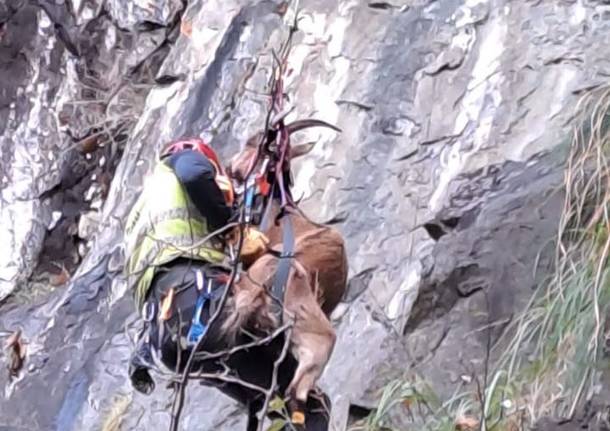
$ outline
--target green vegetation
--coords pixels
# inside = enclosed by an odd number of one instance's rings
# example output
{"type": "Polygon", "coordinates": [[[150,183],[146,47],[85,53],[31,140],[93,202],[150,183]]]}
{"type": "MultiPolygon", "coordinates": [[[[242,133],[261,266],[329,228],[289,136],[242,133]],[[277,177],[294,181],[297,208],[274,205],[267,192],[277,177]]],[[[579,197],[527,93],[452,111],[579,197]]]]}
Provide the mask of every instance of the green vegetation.
{"type": "Polygon", "coordinates": [[[129,407],[132,401],[131,396],[121,395],[117,395],[113,400],[111,405],[107,411],[100,431],[118,431],[121,429],[121,425],[129,407]]]}
{"type": "Polygon", "coordinates": [[[517,414],[508,412],[513,408],[507,402],[505,387],[501,386],[498,374],[482,394],[465,390],[456,392],[450,399],[443,401],[422,381],[414,385],[408,382],[394,381],[387,385],[383,392],[378,405],[368,417],[349,428],[349,431],[403,431],[390,425],[391,410],[400,405],[404,408],[406,413],[412,417],[417,413],[418,419],[423,425],[414,425],[414,429],[425,431],[472,431],[476,430],[515,431],[520,429],[521,419],[517,414]],[[480,411],[484,410],[485,414],[481,416],[480,411]],[[488,419],[481,420],[482,416],[488,419]]]}
{"type": "Polygon", "coordinates": [[[392,430],[386,423],[391,408],[410,399],[428,409],[425,421],[427,430],[520,430],[546,416],[571,418],[594,393],[601,374],[609,366],[604,356],[610,333],[610,284],[608,259],[610,252],[610,87],[584,96],[578,107],[580,118],[572,138],[564,178],[564,205],[555,243],[556,249],[552,272],[533,297],[527,308],[505,333],[505,339],[497,344],[503,351],[489,378],[483,385],[485,389],[469,390],[442,404],[429,391],[424,395],[406,383],[392,382],[384,392],[378,406],[364,422],[351,429],[371,431],[392,430]]]}
{"type": "Polygon", "coordinates": [[[610,304],[610,291],[608,259],[610,251],[610,136],[608,127],[610,123],[610,89],[605,89],[600,93],[587,95],[581,102],[580,109],[584,119],[575,130],[564,176],[564,206],[557,236],[554,271],[546,284],[533,299],[527,309],[516,323],[508,349],[501,366],[506,372],[506,382],[510,382],[518,397],[516,402],[526,410],[528,422],[534,422],[544,416],[572,417],[580,403],[589,397],[599,374],[605,339],[605,326],[610,304]]]}

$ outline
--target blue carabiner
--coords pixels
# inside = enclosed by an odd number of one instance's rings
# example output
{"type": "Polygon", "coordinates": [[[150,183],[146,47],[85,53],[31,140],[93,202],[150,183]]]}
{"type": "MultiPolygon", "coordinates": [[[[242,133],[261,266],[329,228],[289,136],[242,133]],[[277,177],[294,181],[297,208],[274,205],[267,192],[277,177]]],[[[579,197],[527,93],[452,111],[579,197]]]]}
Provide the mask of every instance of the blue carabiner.
{"type": "Polygon", "coordinates": [[[190,346],[196,345],[199,340],[207,331],[207,326],[201,322],[201,316],[207,300],[210,297],[208,292],[203,291],[206,279],[205,275],[200,270],[196,270],[196,282],[198,295],[196,304],[188,334],[187,335],[187,344],[190,346]]]}
{"type": "Polygon", "coordinates": [[[207,330],[207,326],[201,322],[201,315],[207,299],[207,295],[201,293],[198,297],[193,317],[189,331],[187,335],[187,344],[192,346],[196,344],[199,340],[205,333],[207,330]]]}
{"type": "Polygon", "coordinates": [[[245,202],[244,201],[246,210],[245,219],[246,223],[249,223],[251,221],[252,213],[252,208],[253,206],[256,189],[256,184],[252,184],[246,189],[245,202]]]}

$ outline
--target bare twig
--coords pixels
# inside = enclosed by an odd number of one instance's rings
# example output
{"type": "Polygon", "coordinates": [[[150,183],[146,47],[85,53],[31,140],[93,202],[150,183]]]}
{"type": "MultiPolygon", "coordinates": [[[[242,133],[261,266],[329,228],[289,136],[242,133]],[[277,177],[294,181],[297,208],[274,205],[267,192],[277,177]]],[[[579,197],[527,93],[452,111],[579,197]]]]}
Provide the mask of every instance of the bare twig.
{"type": "MultiPolygon", "coordinates": [[[[491,397],[493,394],[487,394],[486,390],[488,387],[489,367],[491,347],[492,342],[491,341],[492,322],[491,315],[491,307],[488,290],[485,288],[483,292],[485,297],[487,316],[487,327],[485,351],[484,370],[483,381],[484,389],[482,393],[481,404],[482,408],[481,412],[480,429],[482,431],[486,431],[487,419],[487,397],[491,397]]],[[[479,382],[477,378],[477,387],[479,382]]],[[[480,392],[480,387],[477,388],[480,392]]]]}
{"type": "Polygon", "coordinates": [[[260,413],[258,428],[258,431],[262,431],[265,416],[266,416],[270,401],[272,397],[276,390],[279,367],[286,357],[288,352],[288,349],[290,345],[290,340],[292,333],[292,322],[287,330],[282,351],[280,355],[276,360],[274,364],[273,372],[270,387],[266,390],[265,401],[263,407],[260,413]]]}
{"type": "Polygon", "coordinates": [[[285,332],[290,326],[289,324],[286,324],[281,327],[277,329],[269,335],[256,341],[239,345],[235,347],[218,352],[214,353],[202,352],[195,354],[196,359],[203,361],[217,358],[230,356],[242,350],[246,350],[248,349],[266,344],[285,332]]]}
{"type": "Polygon", "coordinates": [[[237,377],[230,375],[230,370],[224,362],[223,365],[224,369],[222,373],[212,372],[214,373],[205,373],[201,372],[190,374],[188,378],[199,380],[217,380],[229,383],[237,384],[244,387],[257,391],[263,394],[267,393],[266,389],[254,384],[245,381],[237,377]]]}
{"type": "MultiPolygon", "coordinates": [[[[227,371],[220,375],[211,373],[207,374],[197,373],[191,376],[191,369],[195,360],[210,359],[227,355],[246,348],[245,345],[236,347],[225,351],[212,354],[197,354],[206,336],[204,334],[192,349],[186,364],[181,378],[177,382],[178,388],[175,394],[172,410],[172,420],[170,426],[171,431],[177,431],[180,417],[184,403],[186,386],[189,378],[196,378],[217,379],[243,385],[259,391],[262,389],[229,375],[227,371]]],[[[293,35],[296,31],[297,15],[295,13],[295,21],[290,31],[287,41],[282,47],[283,57],[282,62],[274,72],[271,78],[271,103],[265,119],[265,129],[257,148],[257,152],[247,171],[246,180],[250,178],[259,161],[266,142],[271,119],[275,112],[281,110],[282,87],[282,76],[285,71],[285,66],[293,35]]],[[[211,327],[221,314],[240,267],[239,259],[244,239],[245,217],[245,207],[242,203],[240,210],[239,229],[239,237],[236,256],[232,264],[231,276],[226,286],[217,309],[208,322],[208,327],[211,327]]],[[[288,326],[279,329],[269,336],[249,344],[250,347],[265,343],[282,333],[286,333],[284,345],[280,355],[274,364],[271,386],[265,392],[265,402],[261,415],[264,419],[271,398],[276,389],[279,366],[284,360],[288,351],[292,329],[288,326]]],[[[202,244],[218,233],[214,232],[198,242],[202,244]]],[[[262,430],[262,418],[259,422],[259,430],[262,430]]],[[[281,171],[278,180],[282,181],[281,171]]]]}
{"type": "MultiPolygon", "coordinates": [[[[170,426],[171,431],[177,431],[180,417],[184,402],[185,393],[188,377],[193,364],[194,357],[194,353],[199,350],[203,342],[206,338],[204,334],[197,342],[191,351],[184,370],[172,408],[174,412],[170,426]]],[[[210,319],[207,327],[211,327],[218,318],[223,309],[240,267],[239,258],[243,244],[244,234],[243,236],[245,213],[243,205],[240,213],[239,234],[237,252],[229,280],[226,285],[217,309],[214,314],[210,319]]]]}

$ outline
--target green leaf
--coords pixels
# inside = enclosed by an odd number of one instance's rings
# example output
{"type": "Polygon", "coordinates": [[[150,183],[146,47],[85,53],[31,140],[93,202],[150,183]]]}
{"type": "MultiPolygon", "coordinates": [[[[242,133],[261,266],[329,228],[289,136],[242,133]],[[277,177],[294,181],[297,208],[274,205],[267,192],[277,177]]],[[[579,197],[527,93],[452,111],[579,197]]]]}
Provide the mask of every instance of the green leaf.
{"type": "Polygon", "coordinates": [[[269,410],[273,412],[275,412],[282,413],[285,408],[285,403],[283,399],[278,396],[276,396],[269,404],[269,410]]]}
{"type": "Polygon", "coordinates": [[[269,427],[268,429],[267,427],[267,431],[281,431],[287,423],[284,419],[275,419],[269,427]]]}

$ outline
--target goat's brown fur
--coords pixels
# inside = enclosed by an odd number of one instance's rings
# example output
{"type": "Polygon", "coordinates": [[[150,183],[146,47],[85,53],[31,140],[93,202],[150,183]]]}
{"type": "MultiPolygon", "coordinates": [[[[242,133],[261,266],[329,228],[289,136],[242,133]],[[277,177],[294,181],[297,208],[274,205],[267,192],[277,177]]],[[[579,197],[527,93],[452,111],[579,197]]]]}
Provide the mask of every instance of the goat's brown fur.
{"type": "MultiPolygon", "coordinates": [[[[343,296],[347,282],[347,261],[343,239],[337,231],[329,227],[318,227],[309,223],[310,229],[295,229],[294,261],[286,284],[284,298],[284,318],[294,322],[291,341],[291,350],[298,362],[298,366],[288,390],[291,399],[304,403],[309,393],[315,386],[329,359],[335,344],[336,334],[328,318],[343,296]]],[[[260,301],[261,293],[270,288],[279,260],[274,254],[267,253],[256,261],[248,270],[246,275],[234,286],[234,293],[236,308],[223,327],[235,336],[241,327],[248,327],[248,323],[259,329],[273,330],[278,325],[273,317],[270,300],[260,301]]],[[[277,250],[281,245],[271,240],[271,246],[277,250]]],[[[294,220],[295,224],[300,217],[295,215],[288,215],[294,220]]],[[[271,234],[277,227],[270,229],[271,234]]]]}
{"type": "Polygon", "coordinates": [[[262,284],[256,282],[245,273],[245,279],[233,285],[233,295],[228,298],[226,308],[228,311],[224,317],[221,332],[230,345],[234,345],[241,328],[247,328],[264,331],[269,331],[278,326],[278,320],[271,311],[271,298],[267,294],[262,284]]]}
{"type": "MultiPolygon", "coordinates": [[[[331,355],[335,342],[335,333],[327,315],[320,304],[325,302],[324,294],[317,294],[323,290],[311,275],[311,270],[303,265],[300,259],[307,260],[307,255],[300,246],[306,245],[310,239],[306,237],[304,241],[297,241],[296,253],[297,259],[293,262],[286,285],[283,315],[284,320],[293,322],[291,349],[299,364],[288,390],[293,399],[305,402],[309,393],[314,387],[331,355]]],[[[257,328],[270,330],[276,328],[277,323],[269,328],[271,311],[268,301],[263,307],[251,307],[246,304],[250,298],[257,295],[262,286],[270,287],[279,259],[271,254],[266,254],[254,263],[248,271],[248,275],[235,285],[236,304],[243,303],[245,308],[237,312],[239,319],[228,319],[235,322],[252,320],[257,328]],[[256,316],[248,317],[244,314],[246,309],[254,312],[256,316]]],[[[230,331],[236,331],[240,327],[230,326],[230,331]]],[[[337,274],[341,277],[341,269],[337,274]]],[[[332,280],[336,283],[340,280],[332,280]]]]}
{"type": "MultiPolygon", "coordinates": [[[[284,318],[294,322],[290,342],[291,351],[298,361],[298,366],[287,392],[293,402],[305,403],[310,391],[314,388],[330,357],[335,344],[336,336],[329,317],[342,298],[347,286],[348,263],[343,238],[335,228],[314,223],[298,211],[291,211],[281,216],[290,218],[295,240],[293,253],[295,257],[286,283],[284,297],[284,318]]],[[[273,317],[269,301],[252,301],[270,288],[279,260],[274,254],[267,253],[252,264],[243,278],[234,286],[235,308],[224,327],[235,334],[244,325],[253,324],[262,329],[273,329],[278,326],[273,317]]],[[[259,134],[250,139],[243,150],[232,159],[227,171],[235,180],[243,182],[256,153],[256,147],[261,138],[259,134]]],[[[265,232],[269,240],[269,248],[278,251],[282,250],[283,230],[281,224],[272,224],[265,232]]],[[[312,149],[312,143],[291,148],[290,159],[300,156],[312,149]]],[[[276,220],[281,208],[275,200],[269,215],[271,220],[276,220]]]]}

